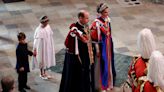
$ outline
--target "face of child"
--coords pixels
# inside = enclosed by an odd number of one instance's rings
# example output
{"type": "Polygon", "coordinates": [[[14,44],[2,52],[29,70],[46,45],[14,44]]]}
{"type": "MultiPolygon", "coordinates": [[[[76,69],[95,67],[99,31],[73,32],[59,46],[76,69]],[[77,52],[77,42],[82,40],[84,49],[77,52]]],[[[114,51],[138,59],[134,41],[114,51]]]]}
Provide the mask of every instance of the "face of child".
{"type": "Polygon", "coordinates": [[[49,21],[50,20],[43,22],[42,25],[43,28],[47,26],[49,21]]]}
{"type": "Polygon", "coordinates": [[[19,42],[24,44],[25,42],[26,44],[25,38],[23,38],[19,40],[19,42]]]}

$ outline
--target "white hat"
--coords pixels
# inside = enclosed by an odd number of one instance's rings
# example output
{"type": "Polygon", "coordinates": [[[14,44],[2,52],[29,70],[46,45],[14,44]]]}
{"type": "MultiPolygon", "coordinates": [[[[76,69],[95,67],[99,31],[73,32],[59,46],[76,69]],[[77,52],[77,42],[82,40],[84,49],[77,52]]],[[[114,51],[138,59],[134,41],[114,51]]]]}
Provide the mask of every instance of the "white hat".
{"type": "Polygon", "coordinates": [[[142,57],[142,58],[146,59],[150,59],[149,58],[151,54],[156,48],[155,40],[153,35],[150,29],[146,28],[144,29],[141,31],[140,31],[138,36],[137,43],[138,49],[142,57]]]}
{"type": "Polygon", "coordinates": [[[154,86],[159,86],[163,91],[164,89],[164,57],[161,52],[157,51],[154,51],[154,53],[153,51],[149,61],[148,72],[147,77],[149,81],[154,83],[154,86]]]}

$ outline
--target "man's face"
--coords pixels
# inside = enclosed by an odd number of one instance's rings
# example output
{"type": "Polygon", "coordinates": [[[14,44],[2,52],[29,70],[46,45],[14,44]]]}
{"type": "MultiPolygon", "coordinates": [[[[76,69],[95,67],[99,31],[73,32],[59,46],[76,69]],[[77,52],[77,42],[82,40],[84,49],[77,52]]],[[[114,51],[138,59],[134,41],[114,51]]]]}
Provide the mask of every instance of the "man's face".
{"type": "Polygon", "coordinates": [[[84,17],[80,17],[79,19],[82,24],[84,25],[88,23],[89,21],[89,14],[90,13],[86,12],[84,13],[84,17]]]}

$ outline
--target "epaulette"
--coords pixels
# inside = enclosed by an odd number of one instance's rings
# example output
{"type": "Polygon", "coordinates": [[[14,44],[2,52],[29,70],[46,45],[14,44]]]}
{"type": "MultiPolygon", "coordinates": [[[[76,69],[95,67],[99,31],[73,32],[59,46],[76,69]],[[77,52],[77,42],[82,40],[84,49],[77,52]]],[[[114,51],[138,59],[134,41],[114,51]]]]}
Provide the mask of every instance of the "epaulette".
{"type": "Polygon", "coordinates": [[[137,56],[133,56],[133,60],[137,61],[141,56],[137,55],[139,56],[135,55],[137,56]]]}
{"type": "Polygon", "coordinates": [[[131,76],[133,80],[133,84],[137,87],[138,83],[137,81],[139,81],[137,79],[135,70],[134,70],[136,62],[137,62],[140,57],[139,56],[135,56],[134,55],[133,59],[132,63],[133,61],[131,68],[132,68],[131,75],[131,76]]]}
{"type": "Polygon", "coordinates": [[[132,62],[133,62],[132,67],[133,70],[134,68],[134,67],[136,63],[136,60],[137,62],[140,57],[141,56],[139,56],[134,56],[132,62]]]}

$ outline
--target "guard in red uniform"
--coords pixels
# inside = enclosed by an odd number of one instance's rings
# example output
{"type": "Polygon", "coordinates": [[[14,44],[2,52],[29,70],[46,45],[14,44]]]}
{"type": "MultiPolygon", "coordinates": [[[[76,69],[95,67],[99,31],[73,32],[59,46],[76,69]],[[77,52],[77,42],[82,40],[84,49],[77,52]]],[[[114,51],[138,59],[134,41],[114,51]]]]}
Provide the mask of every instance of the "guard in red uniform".
{"type": "Polygon", "coordinates": [[[164,63],[164,57],[161,52],[157,51],[154,51],[154,53],[153,51],[149,61],[148,73],[146,77],[144,78],[142,78],[142,80],[143,82],[139,85],[138,86],[135,90],[134,92],[164,92],[164,81],[163,77],[164,79],[164,73],[163,75],[164,67],[163,69],[164,63]]]}
{"type": "Polygon", "coordinates": [[[140,85],[140,82],[143,82],[139,80],[143,78],[142,77],[146,76],[147,74],[147,66],[149,58],[151,54],[155,49],[156,48],[155,43],[155,41],[152,33],[150,29],[144,28],[146,29],[144,29],[139,33],[137,42],[139,51],[141,55],[142,56],[140,56],[136,58],[135,57],[131,64],[128,72],[128,76],[130,80],[132,88],[132,92],[134,92],[135,88],[139,85],[140,85]]]}

